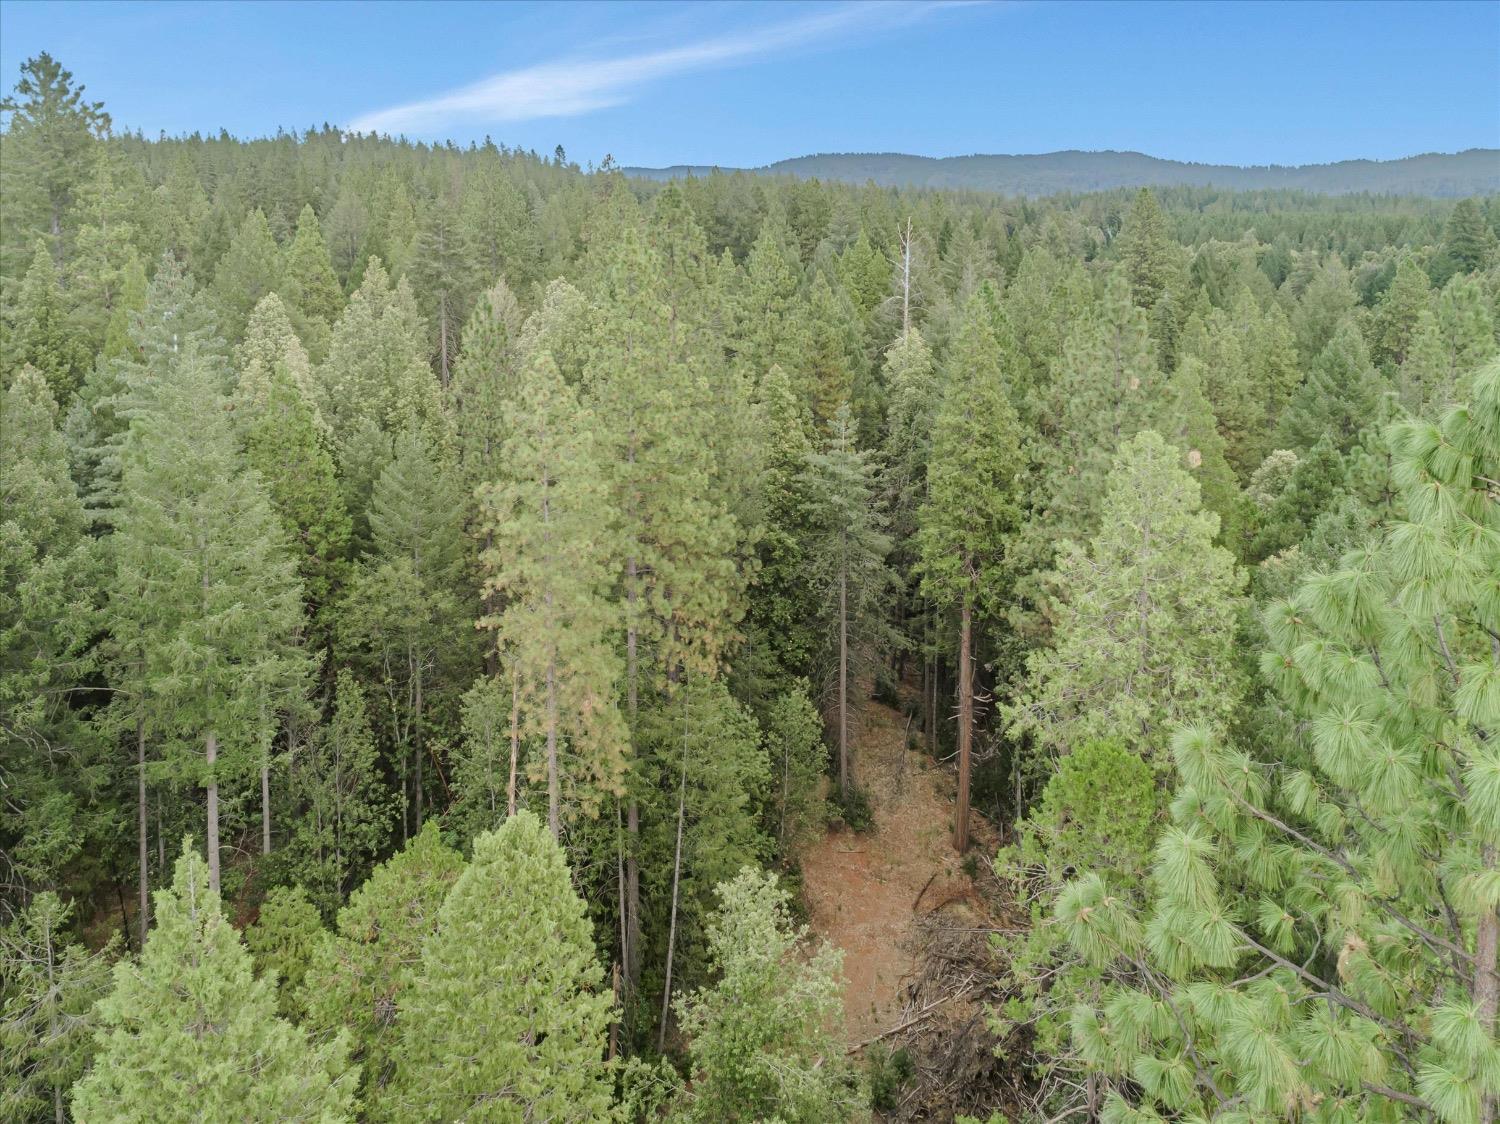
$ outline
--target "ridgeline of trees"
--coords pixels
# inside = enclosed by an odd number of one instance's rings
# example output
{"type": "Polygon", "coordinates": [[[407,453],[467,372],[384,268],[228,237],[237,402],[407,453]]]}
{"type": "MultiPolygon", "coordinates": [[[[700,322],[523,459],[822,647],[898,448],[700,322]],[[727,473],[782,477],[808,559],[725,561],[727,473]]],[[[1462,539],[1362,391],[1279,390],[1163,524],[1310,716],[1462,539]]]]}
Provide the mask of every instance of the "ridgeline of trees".
{"type": "Polygon", "coordinates": [[[1006,830],[994,871],[1032,926],[996,936],[994,1043],[1041,1119],[1494,1122],[1500,1097],[1500,482],[1500,202],[1355,197],[1341,201],[1175,189],[1027,200],[719,174],[662,185],[497,146],[429,147],[323,129],[259,140],[122,136],[57,61],[29,60],[5,109],[0,188],[0,1118],[8,1120],[847,1120],[868,1117],[872,1083],[836,1036],[839,955],[811,949],[797,921],[797,854],[832,819],[860,821],[857,711],[872,692],[910,712],[914,741],[958,770],[953,845],[967,848],[971,807],[1006,830]]]}

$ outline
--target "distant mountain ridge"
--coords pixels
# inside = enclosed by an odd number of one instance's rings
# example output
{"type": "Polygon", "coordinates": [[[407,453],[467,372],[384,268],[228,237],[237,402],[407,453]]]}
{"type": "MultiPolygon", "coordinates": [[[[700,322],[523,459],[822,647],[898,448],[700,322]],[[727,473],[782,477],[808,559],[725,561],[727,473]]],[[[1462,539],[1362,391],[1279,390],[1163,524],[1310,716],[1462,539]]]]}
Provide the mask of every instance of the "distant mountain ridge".
{"type": "MultiPolygon", "coordinates": [[[[890,186],[988,191],[1005,194],[1035,196],[1140,187],[1213,186],[1235,190],[1293,190],[1332,195],[1359,193],[1454,197],[1500,192],[1500,149],[1475,149],[1450,154],[1428,153],[1395,160],[1347,160],[1334,163],[1296,166],[1240,166],[1191,163],[1162,159],[1135,152],[1073,150],[1031,155],[977,155],[937,158],[893,153],[808,155],[754,168],[721,170],[890,186]]],[[[714,167],[681,165],[664,168],[624,167],[626,175],[656,180],[709,175],[714,167]]]]}

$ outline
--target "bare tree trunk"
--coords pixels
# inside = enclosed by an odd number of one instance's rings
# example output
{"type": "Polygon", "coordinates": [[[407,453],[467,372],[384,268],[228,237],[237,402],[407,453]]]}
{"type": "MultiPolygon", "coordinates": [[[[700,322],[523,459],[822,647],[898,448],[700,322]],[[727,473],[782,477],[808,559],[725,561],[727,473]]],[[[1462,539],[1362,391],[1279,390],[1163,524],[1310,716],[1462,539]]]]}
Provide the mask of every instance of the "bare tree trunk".
{"type": "Polygon", "coordinates": [[[841,795],[846,801],[849,795],[848,724],[848,678],[847,559],[840,567],[839,604],[839,672],[838,695],[839,719],[839,777],[841,795]]]}
{"type": "Polygon", "coordinates": [[[971,650],[972,606],[967,593],[962,604],[959,663],[959,713],[958,744],[959,752],[957,801],[954,837],[954,847],[960,854],[968,847],[970,763],[973,716],[973,696],[971,650]]]}
{"type": "Polygon", "coordinates": [[[512,702],[510,718],[510,753],[507,795],[507,815],[513,817],[516,813],[518,756],[519,748],[519,672],[518,667],[513,667],[512,678],[512,702]]]}
{"type": "Polygon", "coordinates": [[[149,891],[149,852],[146,765],[146,742],[143,718],[137,718],[138,817],[138,859],[139,869],[138,946],[143,951],[149,927],[150,912],[149,891]]]}
{"type": "Polygon", "coordinates": [[[211,888],[215,893],[219,893],[221,884],[220,874],[218,785],[215,769],[218,747],[216,734],[211,732],[206,736],[207,794],[207,829],[206,842],[211,888]]]}
{"type": "Polygon", "coordinates": [[[670,1005],[680,880],[685,813],[688,747],[686,716],[686,704],[684,701],[684,733],[677,818],[669,929],[661,1018],[659,1027],[658,1052],[664,1050],[665,1036],[670,1005]]]}

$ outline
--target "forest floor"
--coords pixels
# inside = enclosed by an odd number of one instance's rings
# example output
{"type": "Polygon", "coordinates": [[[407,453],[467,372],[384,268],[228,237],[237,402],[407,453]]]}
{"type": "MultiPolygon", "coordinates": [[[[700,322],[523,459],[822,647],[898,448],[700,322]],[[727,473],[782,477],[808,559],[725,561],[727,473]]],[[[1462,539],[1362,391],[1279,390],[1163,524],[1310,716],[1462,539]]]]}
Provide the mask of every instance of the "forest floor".
{"type": "Polygon", "coordinates": [[[988,866],[998,844],[998,832],[981,817],[971,814],[971,861],[967,865],[951,846],[955,772],[907,745],[910,733],[905,715],[870,699],[862,708],[850,755],[855,782],[867,792],[875,826],[862,834],[835,827],[801,854],[804,897],[813,934],[843,951],[845,1042],[858,1051],[879,1037],[892,1048],[907,1047],[919,1074],[893,1119],[939,1119],[961,1107],[950,1099],[965,1085],[999,1078],[984,1021],[984,1004],[993,997],[987,934],[995,925],[996,899],[988,866]]]}

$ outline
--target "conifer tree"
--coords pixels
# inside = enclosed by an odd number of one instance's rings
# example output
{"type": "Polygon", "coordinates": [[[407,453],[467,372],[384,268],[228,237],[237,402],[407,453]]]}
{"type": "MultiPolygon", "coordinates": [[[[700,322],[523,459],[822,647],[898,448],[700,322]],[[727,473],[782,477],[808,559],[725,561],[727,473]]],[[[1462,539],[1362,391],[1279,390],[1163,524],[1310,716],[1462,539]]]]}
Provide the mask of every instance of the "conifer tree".
{"type": "Polygon", "coordinates": [[[808,497],[808,562],[812,586],[820,595],[818,616],[822,638],[819,662],[825,679],[834,685],[830,709],[836,714],[839,789],[844,798],[849,797],[851,781],[849,742],[851,693],[857,679],[874,668],[891,640],[884,601],[895,580],[885,561],[892,544],[884,532],[884,517],[877,504],[875,472],[866,455],[856,448],[852,414],[845,403],[832,420],[832,432],[826,449],[809,455],[803,481],[808,497]]]}
{"type": "Polygon", "coordinates": [[[118,502],[122,446],[132,415],[150,407],[156,385],[163,380],[182,354],[191,350],[211,373],[212,381],[227,389],[230,367],[212,306],[173,257],[164,254],[147,289],[143,308],[130,320],[126,353],[115,361],[95,363],[68,415],[65,429],[81,496],[90,511],[103,520],[118,502]]]}
{"type": "Polygon", "coordinates": [[[1121,252],[1130,286],[1131,297],[1138,308],[1150,310],[1157,305],[1178,267],[1176,261],[1177,251],[1167,231],[1165,221],[1155,196],[1148,188],[1142,188],[1138,193],[1125,220],[1120,234],[1121,252]]]}
{"type": "Polygon", "coordinates": [[[65,1118],[65,1099],[73,1083],[87,1071],[94,1055],[94,1003],[110,989],[109,960],[117,950],[111,945],[96,953],[68,940],[73,908],[50,891],[37,894],[22,912],[0,930],[0,1063],[8,1077],[0,1088],[0,1119],[20,1121],[65,1118]]]}
{"type": "Polygon", "coordinates": [[[311,205],[305,205],[298,218],[295,235],[286,249],[281,288],[314,356],[321,357],[327,346],[331,325],[343,309],[344,301],[320,225],[311,205]]]}
{"type": "Polygon", "coordinates": [[[391,1098],[391,1086],[398,1058],[403,1057],[403,1023],[417,983],[423,945],[439,928],[441,907],[465,865],[461,856],[442,842],[436,821],[430,821],[405,848],[377,868],[338,914],[336,934],[320,944],[305,975],[303,1000],[308,1010],[308,1026],[321,1035],[334,1035],[348,1029],[352,1055],[361,1065],[363,1076],[360,1099],[365,1119],[382,1122],[409,1119],[402,1102],[391,1098]]]}
{"type": "Polygon", "coordinates": [[[332,427],[340,448],[349,442],[364,421],[371,421],[394,434],[416,425],[432,442],[445,437],[440,388],[427,363],[426,337],[411,289],[404,279],[393,286],[379,258],[369,260],[362,281],[332,329],[327,358],[316,369],[319,411],[332,427]]]}
{"type": "Polygon", "coordinates": [[[313,381],[309,358],[293,326],[285,305],[276,293],[268,293],[257,303],[248,320],[243,341],[235,350],[235,363],[238,373],[234,396],[237,419],[242,427],[249,427],[264,407],[278,368],[308,401],[321,429],[328,429],[316,411],[316,385],[313,381]]]}
{"type": "Polygon", "coordinates": [[[471,838],[486,830],[492,830],[507,815],[516,812],[519,771],[526,766],[521,756],[520,714],[513,702],[514,669],[505,682],[490,676],[479,677],[463,698],[461,743],[454,749],[453,784],[456,798],[445,822],[457,824],[462,837],[471,838]]]}
{"type": "Polygon", "coordinates": [[[810,414],[780,366],[772,368],[761,381],[756,401],[758,443],[761,447],[761,485],[764,495],[756,553],[756,572],[748,599],[745,626],[747,651],[736,660],[736,674],[753,672],[761,682],[770,683],[808,674],[817,640],[815,624],[817,600],[808,580],[806,465],[812,450],[810,414]]]}
{"type": "Polygon", "coordinates": [[[280,366],[270,380],[265,400],[245,437],[246,465],[258,473],[293,551],[316,640],[324,642],[330,630],[319,614],[330,604],[345,573],[351,526],[339,489],[328,438],[306,396],[280,366]]]}
{"type": "Polygon", "coordinates": [[[313,1043],[304,1032],[277,1016],[273,980],[253,977],[250,955],[224,914],[202,859],[187,845],[177,861],[173,887],[155,895],[157,927],[139,962],[123,962],[116,967],[113,991],[99,1003],[98,1057],[92,1069],[73,1087],[72,1108],[77,1121],[181,1121],[240,1118],[322,1122],[352,1120],[358,1069],[349,1065],[347,1035],[340,1033],[324,1043],[313,1043]]]}
{"type": "Polygon", "coordinates": [[[1328,436],[1342,453],[1351,448],[1364,425],[1380,414],[1382,397],[1389,387],[1372,365],[1360,331],[1352,320],[1344,320],[1310,370],[1306,381],[1289,404],[1278,429],[1278,440],[1283,447],[1308,451],[1324,436],[1328,436]]]}
{"type": "Polygon", "coordinates": [[[974,718],[973,674],[975,617],[996,618],[1005,610],[1014,579],[1005,569],[1006,542],[1019,524],[1021,512],[1022,437],[1017,417],[1007,395],[1000,350],[981,303],[972,300],[945,363],[943,396],[933,423],[932,454],[927,471],[927,496],[917,514],[922,593],[943,609],[959,610],[958,689],[959,780],[953,845],[961,852],[967,848],[970,757],[974,718]]]}
{"type": "Polygon", "coordinates": [[[56,885],[65,867],[97,838],[98,792],[108,781],[99,746],[76,700],[96,666],[94,639],[99,627],[104,582],[103,551],[87,534],[87,518],[68,473],[67,448],[56,427],[57,409],[41,373],[23,367],[0,400],[5,423],[0,424],[0,738],[7,746],[0,754],[6,793],[0,801],[0,848],[8,855],[11,877],[36,886],[56,885]]]}
{"type": "Polygon", "coordinates": [[[431,331],[430,351],[443,387],[449,386],[452,367],[458,353],[459,337],[473,298],[474,281],[471,257],[453,206],[445,196],[439,196],[428,207],[413,242],[407,272],[418,291],[424,294],[427,303],[423,310],[431,331]]]}
{"type": "Polygon", "coordinates": [[[1475,199],[1461,199],[1451,212],[1443,234],[1442,255],[1448,268],[1458,272],[1472,273],[1484,269],[1495,247],[1496,239],[1494,232],[1486,222],[1475,199]]]}
{"type": "Polygon", "coordinates": [[[1069,545],[1053,581],[1060,593],[1053,648],[1035,651],[1027,662],[1027,685],[1006,713],[1021,731],[1030,731],[1047,750],[1060,754],[1091,739],[1114,739],[1165,768],[1161,753],[1166,735],[1180,722],[1226,720],[1238,700],[1231,656],[1243,579],[1230,553],[1216,545],[1218,517],[1200,510],[1200,487],[1181,465],[1180,453],[1149,429],[1123,445],[1107,484],[1101,528],[1086,550],[1069,545]]]}
{"type": "Polygon", "coordinates": [[[523,810],[475,840],[474,857],[443,901],[434,932],[427,938],[402,1017],[396,1091],[405,1119],[499,1121],[531,1119],[595,1122],[612,1114],[611,1066],[602,1059],[612,1003],[599,989],[603,976],[584,903],[574,891],[563,852],[537,818],[523,810]],[[457,1057],[470,1059],[459,1068],[452,1063],[457,1057]]]}
{"type": "Polygon", "coordinates": [[[73,76],[45,51],[21,64],[21,78],[10,95],[0,101],[0,110],[10,115],[4,137],[4,157],[0,178],[4,235],[0,272],[8,278],[19,275],[18,261],[31,252],[36,235],[45,235],[56,266],[63,267],[67,240],[73,231],[63,228],[80,185],[86,180],[98,148],[97,139],[108,135],[111,123],[102,103],[84,100],[84,86],[73,83],[73,76]]]}
{"type": "Polygon", "coordinates": [[[376,744],[363,691],[352,672],[340,668],[335,679],[332,715],[327,723],[311,731],[308,741],[290,756],[289,787],[291,801],[297,812],[281,861],[308,892],[314,904],[329,917],[363,879],[388,841],[398,808],[381,775],[376,744]]]}
{"type": "Polygon", "coordinates": [[[699,1121],[745,1121],[770,1119],[811,1124],[818,1121],[856,1118],[863,1106],[832,1028],[839,1016],[841,953],[825,946],[808,961],[798,952],[807,934],[792,923],[787,893],[773,876],[748,867],[718,887],[720,907],[707,926],[710,955],[720,981],[678,1001],[682,1026],[691,1046],[694,1079],[683,1110],[683,1119],[699,1121]]]}
{"type": "MultiPolygon", "coordinates": [[[[717,487],[717,444],[711,431],[716,415],[701,356],[672,320],[664,296],[660,260],[627,213],[601,233],[589,319],[582,396],[605,428],[601,459],[610,466],[610,497],[618,520],[614,557],[622,587],[626,644],[625,687],[627,721],[635,722],[642,690],[665,685],[683,673],[713,674],[737,635],[743,580],[733,558],[740,532],[717,487]]],[[[639,868],[635,854],[640,828],[638,801],[632,793],[626,808],[624,939],[627,990],[639,982],[641,961],[639,868]]],[[[765,253],[778,255],[784,247],[773,239],[765,253]]]]}
{"type": "Polygon", "coordinates": [[[81,383],[90,358],[86,344],[73,322],[53,259],[45,243],[39,240],[30,267],[20,285],[12,330],[5,352],[8,366],[12,368],[28,365],[41,372],[47,381],[53,397],[66,404],[81,383]]]}
{"type": "Polygon", "coordinates": [[[1067,887],[1054,914],[1076,950],[1119,982],[1073,1016],[1073,1044],[1103,1093],[1105,1116],[1122,1119],[1213,1114],[1232,1102],[1251,1118],[1281,1119],[1307,1110],[1328,1119],[1436,1119],[1454,1124],[1494,1119],[1497,1095],[1500,909],[1495,866],[1500,848],[1500,776],[1491,732],[1500,716],[1495,685],[1497,526],[1494,486],[1478,466],[1500,461],[1500,366],[1477,375],[1471,394],[1440,421],[1403,420],[1388,431],[1408,518],[1389,522],[1375,543],[1348,553],[1333,569],[1308,575],[1290,600],[1274,603],[1263,614],[1270,644],[1261,669],[1293,717],[1272,760],[1260,760],[1208,723],[1185,726],[1171,741],[1180,781],[1169,827],[1156,846],[1151,902],[1138,912],[1090,873],[1067,887]]]}
{"type": "Polygon", "coordinates": [[[265,295],[279,287],[282,277],[282,257],[265,215],[257,208],[246,215],[214,273],[212,289],[227,340],[235,343],[243,337],[250,313],[265,295]]]}
{"type": "Polygon", "coordinates": [[[1402,402],[1412,413],[1437,418],[1458,399],[1465,377],[1500,350],[1495,338],[1491,312],[1486,306],[1478,282],[1466,277],[1455,277],[1444,288],[1431,311],[1420,315],[1409,352],[1399,374],[1402,402]]]}
{"type": "Polygon", "coordinates": [[[302,591],[284,534],[256,476],[241,467],[223,396],[195,348],[187,348],[155,387],[153,407],[133,420],[124,452],[121,504],[112,541],[116,571],[112,591],[113,629],[133,637],[141,656],[144,689],[161,721],[156,729],[175,778],[203,786],[207,794],[207,846],[211,884],[217,893],[220,880],[219,784],[243,774],[252,759],[263,754],[273,732],[268,723],[277,697],[302,691],[309,664],[296,642],[302,626],[302,591]]]}
{"type": "Polygon", "coordinates": [[[625,737],[613,696],[620,669],[611,644],[617,616],[607,597],[609,532],[608,492],[591,441],[590,415],[582,411],[546,351],[525,366],[507,417],[508,436],[501,453],[502,479],[480,489],[481,527],[493,544],[482,556],[487,588],[504,604],[499,615],[484,622],[496,630],[503,663],[513,672],[522,733],[544,740],[549,826],[555,839],[561,833],[563,790],[567,786],[570,805],[595,808],[601,795],[619,789],[625,737]]]}
{"type": "Polygon", "coordinates": [[[1407,255],[1400,261],[1390,285],[1382,296],[1375,314],[1371,352],[1376,364],[1399,366],[1405,362],[1422,314],[1430,305],[1430,283],[1426,274],[1413,256],[1407,255]]]}
{"type": "Polygon", "coordinates": [[[449,463],[417,432],[409,429],[397,437],[394,457],[375,482],[368,515],[373,551],[350,579],[338,618],[340,646],[384,694],[391,746],[400,754],[408,811],[403,817],[403,832],[421,829],[428,804],[426,763],[436,752],[429,717],[440,701],[451,700],[472,677],[473,633],[467,626],[474,610],[463,579],[469,558],[462,527],[463,501],[449,463]]]}
{"type": "Polygon", "coordinates": [[[325,932],[319,913],[301,886],[272,888],[261,904],[256,922],[245,931],[245,943],[252,957],[256,974],[273,982],[279,1013],[289,1020],[300,1022],[304,1013],[303,980],[312,957],[325,932]]]}
{"type": "Polygon", "coordinates": [[[1147,427],[1167,428],[1172,400],[1168,385],[1157,364],[1145,315],[1132,305],[1124,276],[1111,274],[1095,313],[1079,322],[1064,344],[1061,364],[1043,412],[1048,419],[1046,438],[1035,451],[1039,464],[1037,514],[1028,522],[1027,535],[1038,542],[1027,550],[1044,567],[1050,563],[1050,551],[1064,538],[1082,542],[1096,531],[1104,482],[1119,446],[1147,427]]]}

